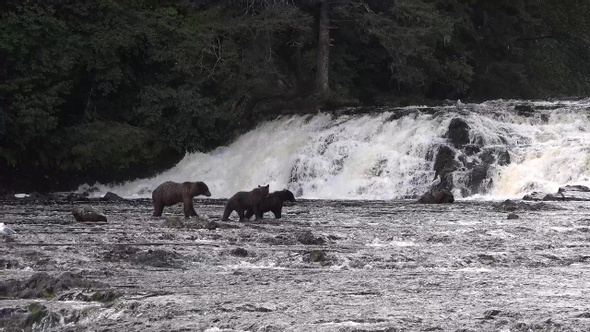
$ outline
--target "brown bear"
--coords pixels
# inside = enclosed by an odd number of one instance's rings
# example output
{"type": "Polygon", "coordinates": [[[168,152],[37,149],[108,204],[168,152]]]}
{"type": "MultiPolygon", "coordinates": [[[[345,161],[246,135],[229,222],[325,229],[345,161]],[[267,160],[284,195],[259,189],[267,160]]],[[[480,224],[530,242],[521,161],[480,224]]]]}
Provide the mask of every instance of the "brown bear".
{"type": "MultiPolygon", "coordinates": [[[[262,201],[260,205],[260,212],[262,217],[265,212],[271,211],[274,215],[276,220],[277,219],[281,218],[281,215],[283,204],[286,201],[295,202],[295,198],[292,192],[286,189],[280,191],[276,191],[267,195],[262,201]]],[[[255,213],[249,208],[246,212],[245,217],[248,219],[255,213]]]]}
{"type": "Polygon", "coordinates": [[[184,214],[187,219],[190,216],[197,216],[193,204],[193,197],[200,195],[211,196],[208,186],[203,182],[187,182],[179,183],[168,181],[159,185],[152,193],[152,195],[154,210],[153,216],[160,217],[165,206],[171,206],[181,202],[184,204],[184,214]]]}
{"type": "Polygon", "coordinates": [[[222,220],[225,221],[229,220],[230,213],[235,210],[238,214],[240,218],[240,221],[245,221],[244,212],[249,209],[256,215],[256,219],[262,218],[262,214],[260,211],[260,205],[264,197],[268,196],[269,190],[269,185],[264,186],[259,186],[251,191],[249,192],[242,191],[235,194],[229,199],[226,205],[222,220]]]}

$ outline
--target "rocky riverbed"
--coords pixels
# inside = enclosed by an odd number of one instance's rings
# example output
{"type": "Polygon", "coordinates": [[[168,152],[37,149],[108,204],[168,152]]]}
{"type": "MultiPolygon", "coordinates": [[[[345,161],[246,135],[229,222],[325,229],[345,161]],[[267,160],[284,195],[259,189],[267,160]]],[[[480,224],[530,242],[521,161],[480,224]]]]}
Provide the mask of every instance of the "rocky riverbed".
{"type": "Polygon", "coordinates": [[[220,222],[224,200],[195,200],[200,219],[182,219],[182,205],[165,209],[163,218],[153,218],[150,200],[131,200],[115,202],[0,201],[0,220],[17,232],[12,238],[0,238],[0,330],[91,331],[481,331],[590,331],[590,202],[487,202],[461,201],[447,205],[423,205],[408,201],[344,201],[302,200],[285,207],[283,219],[247,222],[220,222]],[[90,206],[105,213],[108,222],[75,222],[71,209],[90,206]]]}

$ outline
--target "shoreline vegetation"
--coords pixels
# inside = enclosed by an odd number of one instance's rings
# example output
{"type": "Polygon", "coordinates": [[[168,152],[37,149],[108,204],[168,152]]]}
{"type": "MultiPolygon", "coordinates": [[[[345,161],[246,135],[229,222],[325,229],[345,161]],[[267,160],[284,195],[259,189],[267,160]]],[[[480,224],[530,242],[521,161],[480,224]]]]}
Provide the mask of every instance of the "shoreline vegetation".
{"type": "Polygon", "coordinates": [[[453,100],[476,102],[493,99],[533,99],[564,98],[589,95],[590,83],[590,22],[585,17],[590,5],[563,6],[559,1],[455,1],[451,0],[365,1],[197,1],[181,0],[121,2],[112,0],[27,2],[10,0],[0,3],[0,149],[0,193],[71,190],[85,182],[117,182],[151,176],[176,164],[187,152],[208,151],[229,142],[265,120],[286,114],[303,114],[324,111],[346,112],[345,108],[365,110],[412,105],[441,105],[453,100]]]}

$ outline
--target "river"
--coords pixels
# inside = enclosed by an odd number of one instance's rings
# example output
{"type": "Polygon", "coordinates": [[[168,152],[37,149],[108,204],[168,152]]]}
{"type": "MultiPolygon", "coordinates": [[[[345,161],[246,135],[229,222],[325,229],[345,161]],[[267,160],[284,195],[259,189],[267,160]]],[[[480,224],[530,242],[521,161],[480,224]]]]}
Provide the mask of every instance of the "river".
{"type": "MultiPolygon", "coordinates": [[[[0,207],[2,219],[18,232],[13,241],[2,243],[2,278],[24,280],[40,270],[55,276],[67,271],[107,284],[122,295],[109,303],[77,300],[66,292],[53,297],[37,299],[0,299],[4,314],[26,309],[33,302],[42,303],[52,315],[35,325],[38,330],[55,331],[447,331],[589,331],[590,324],[590,202],[551,202],[528,210],[537,203],[528,203],[508,212],[498,201],[462,201],[447,205],[422,205],[410,200],[378,201],[348,200],[300,200],[285,207],[283,219],[276,220],[267,215],[264,221],[240,223],[234,214],[231,221],[215,229],[170,228],[166,222],[182,216],[182,207],[166,208],[163,218],[153,218],[150,200],[140,200],[121,202],[94,202],[108,217],[108,223],[75,223],[70,209],[87,203],[52,202],[45,203],[3,202],[0,207]],[[506,219],[509,212],[517,213],[519,219],[506,219]]],[[[202,219],[219,221],[225,200],[196,200],[196,209],[202,219]]]]}

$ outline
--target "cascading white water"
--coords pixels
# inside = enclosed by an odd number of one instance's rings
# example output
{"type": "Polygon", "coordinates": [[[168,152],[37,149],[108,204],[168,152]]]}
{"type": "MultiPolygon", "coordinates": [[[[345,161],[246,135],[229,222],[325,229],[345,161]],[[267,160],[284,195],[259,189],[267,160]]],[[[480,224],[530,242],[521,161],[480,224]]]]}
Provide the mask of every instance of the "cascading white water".
{"type": "MultiPolygon", "coordinates": [[[[529,103],[538,108],[548,108],[531,116],[519,115],[513,111],[515,102],[496,101],[484,103],[441,107],[433,109],[411,108],[359,115],[339,115],[326,114],[286,116],[260,125],[228,146],[219,148],[209,153],[190,153],[173,168],[153,178],[133,181],[117,186],[96,184],[99,196],[110,190],[124,197],[150,197],[151,190],[164,181],[205,181],[214,197],[228,197],[237,191],[250,190],[258,185],[270,184],[271,191],[290,188],[298,197],[329,199],[390,199],[417,196],[426,191],[434,177],[434,156],[441,145],[446,145],[457,152],[456,159],[461,154],[444,137],[451,120],[457,117],[464,119],[470,126],[470,139],[485,149],[500,147],[509,151],[511,162],[507,165],[492,164],[488,173],[492,186],[480,197],[493,198],[517,197],[533,191],[555,192],[559,186],[567,184],[590,184],[590,100],[565,102],[539,102],[529,103]]],[[[462,188],[470,175],[457,170],[454,180],[454,194],[460,197],[462,188]]],[[[464,155],[463,163],[480,157],[464,155]]],[[[89,188],[86,184],[81,190],[89,188]]]]}

